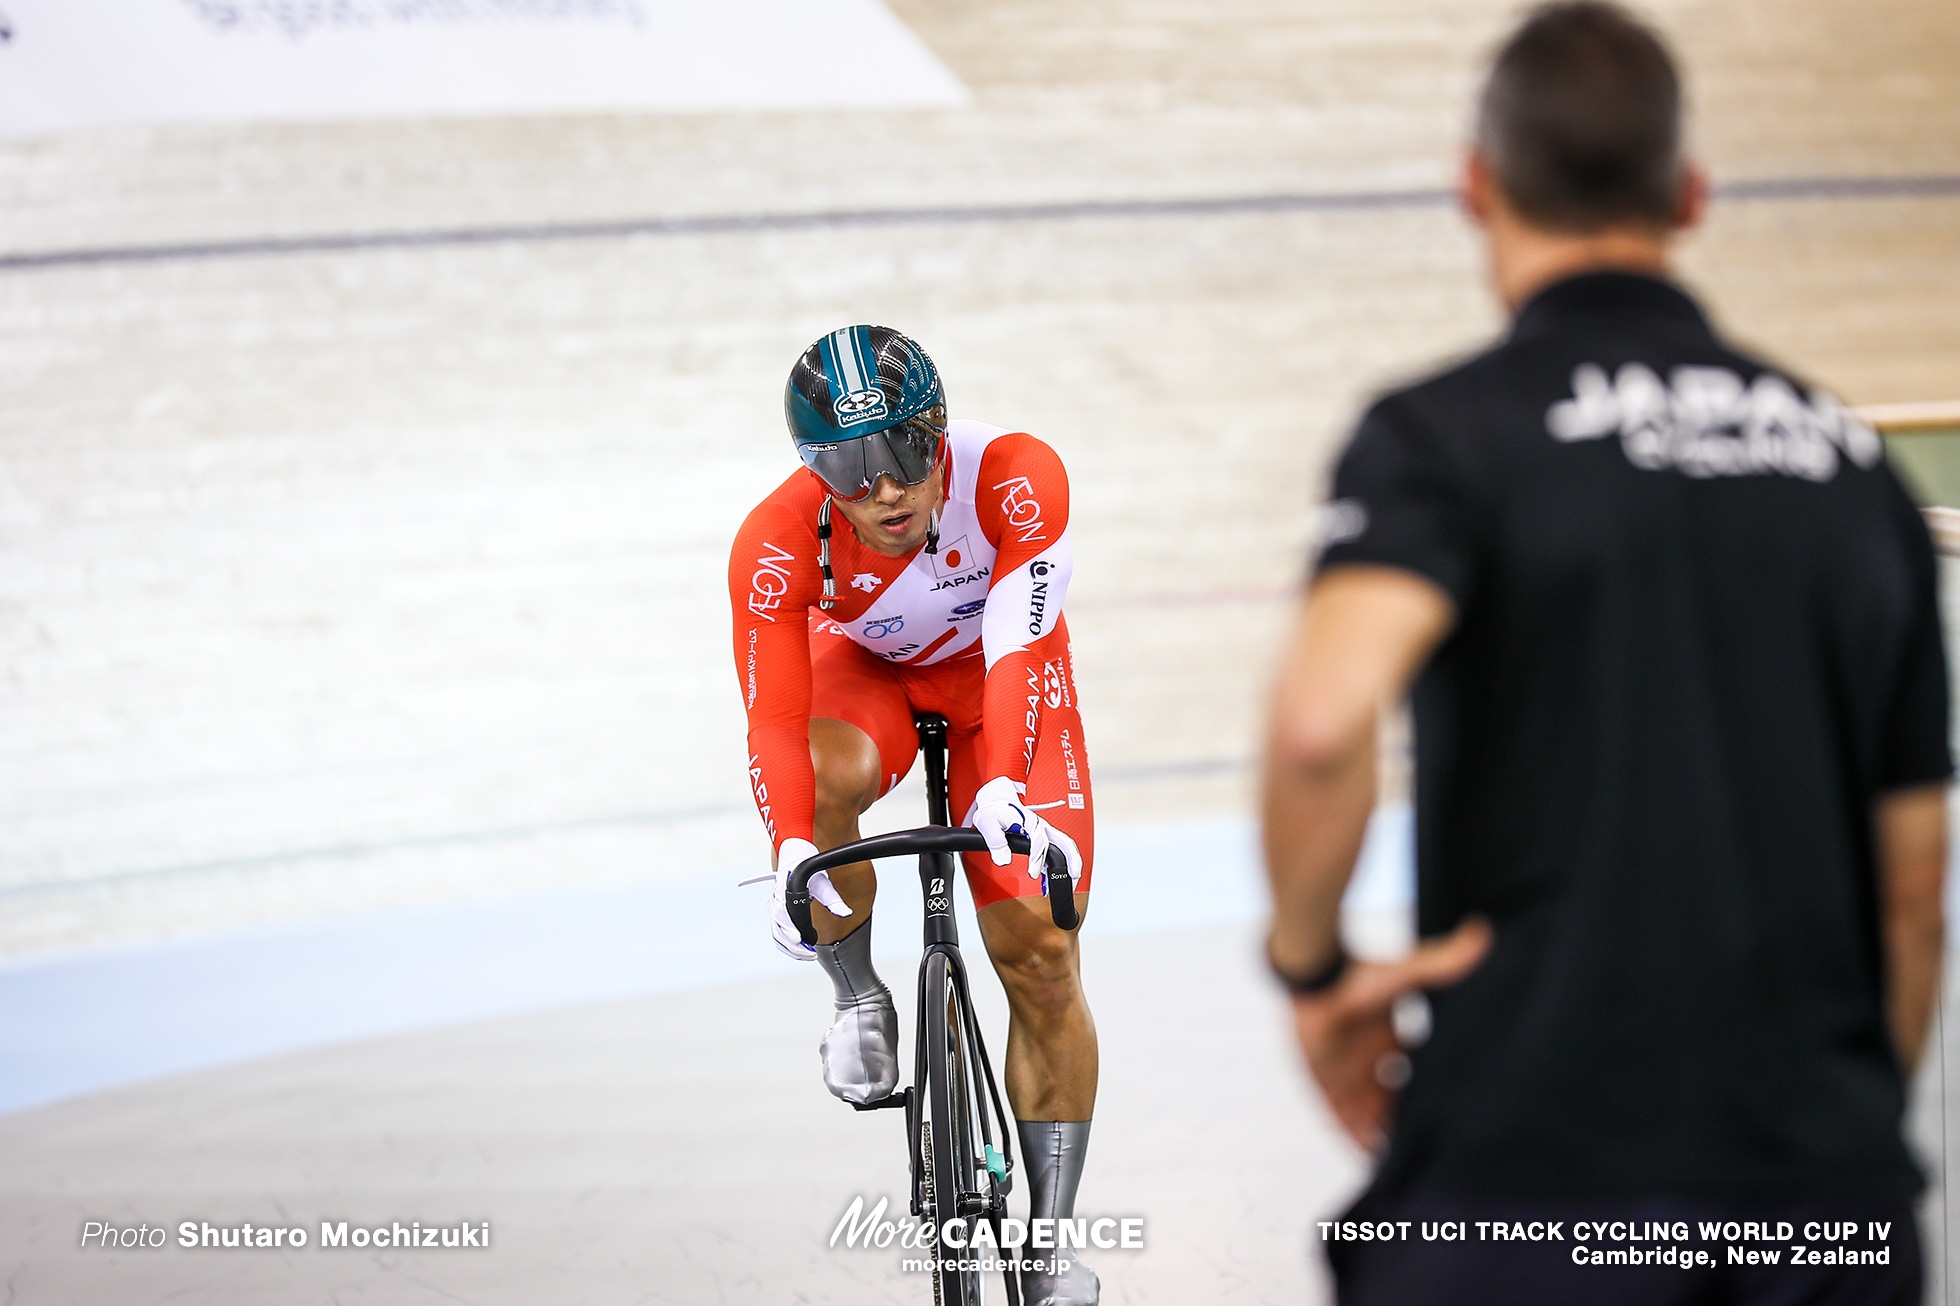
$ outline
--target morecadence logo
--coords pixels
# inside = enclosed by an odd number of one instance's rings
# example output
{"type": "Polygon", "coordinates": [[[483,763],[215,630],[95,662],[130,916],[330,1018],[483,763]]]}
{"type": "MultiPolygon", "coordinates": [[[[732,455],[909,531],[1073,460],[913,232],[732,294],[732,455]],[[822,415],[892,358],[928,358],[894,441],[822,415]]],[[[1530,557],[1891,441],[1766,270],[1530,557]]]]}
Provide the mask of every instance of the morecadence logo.
{"type": "MultiPolygon", "coordinates": [[[[907,1215],[892,1219],[890,1197],[879,1197],[874,1206],[858,1194],[838,1220],[829,1239],[830,1248],[888,1249],[969,1253],[957,1267],[990,1271],[1019,1267],[1023,1255],[1047,1263],[1052,1256],[1066,1262],[1068,1251],[1105,1250],[1143,1250],[1146,1244],[1146,1221],[1142,1216],[1023,1220],[1006,1216],[998,1224],[957,1218],[936,1229],[934,1222],[907,1215]]],[[[901,1268],[910,1271],[932,1270],[938,1262],[929,1256],[904,1259],[901,1268]]]]}

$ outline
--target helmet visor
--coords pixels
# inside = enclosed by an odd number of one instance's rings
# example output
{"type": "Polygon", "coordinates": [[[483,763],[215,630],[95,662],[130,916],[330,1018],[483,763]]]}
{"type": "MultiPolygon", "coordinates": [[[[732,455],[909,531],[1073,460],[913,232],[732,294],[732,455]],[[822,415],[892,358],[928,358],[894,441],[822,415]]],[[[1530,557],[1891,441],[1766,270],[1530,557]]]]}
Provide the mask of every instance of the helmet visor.
{"type": "Polygon", "coordinates": [[[920,485],[930,474],[937,462],[944,431],[921,416],[889,428],[842,441],[800,444],[797,451],[804,464],[816,473],[837,497],[851,503],[870,496],[880,476],[888,475],[904,487],[920,485]]]}

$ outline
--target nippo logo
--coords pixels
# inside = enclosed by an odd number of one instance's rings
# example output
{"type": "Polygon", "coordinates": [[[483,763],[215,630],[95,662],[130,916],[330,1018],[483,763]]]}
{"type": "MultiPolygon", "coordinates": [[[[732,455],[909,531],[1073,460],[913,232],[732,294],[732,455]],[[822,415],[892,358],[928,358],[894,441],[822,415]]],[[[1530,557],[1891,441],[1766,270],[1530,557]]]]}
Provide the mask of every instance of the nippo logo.
{"type": "Polygon", "coordinates": [[[839,426],[848,426],[885,417],[887,413],[885,397],[881,389],[867,388],[850,392],[837,399],[834,406],[839,426]]]}
{"type": "MultiPolygon", "coordinates": [[[[1029,621],[1027,626],[1030,636],[1039,637],[1043,632],[1049,584],[1045,579],[1036,579],[1032,582],[1029,599],[1029,621]]],[[[1038,560],[1030,564],[1029,570],[1032,577],[1040,578],[1048,575],[1051,565],[1044,560],[1038,560]]]]}

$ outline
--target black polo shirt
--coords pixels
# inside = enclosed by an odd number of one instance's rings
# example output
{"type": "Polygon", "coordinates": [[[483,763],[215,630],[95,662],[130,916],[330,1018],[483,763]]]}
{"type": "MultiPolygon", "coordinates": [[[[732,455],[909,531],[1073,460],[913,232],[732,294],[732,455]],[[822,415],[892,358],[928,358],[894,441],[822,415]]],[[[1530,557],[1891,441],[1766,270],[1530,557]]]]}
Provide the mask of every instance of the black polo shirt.
{"type": "Polygon", "coordinates": [[[1419,932],[1434,936],[1479,913],[1497,928],[1490,956],[1465,982],[1433,998],[1433,1030],[1399,1103],[1376,1195],[1422,1190],[1549,1196],[1916,1184],[1900,1131],[1905,1089],[1885,1021],[1871,809],[1878,794],[1950,775],[1947,688],[1931,538],[1872,433],[1827,395],[1723,344],[1688,295],[1660,279],[1596,272],[1554,284],[1523,307],[1508,338],[1468,363],[1382,399],[1369,410],[1338,466],[1321,566],[1383,563],[1430,578],[1455,600],[1457,623],[1414,687],[1419,932]]]}

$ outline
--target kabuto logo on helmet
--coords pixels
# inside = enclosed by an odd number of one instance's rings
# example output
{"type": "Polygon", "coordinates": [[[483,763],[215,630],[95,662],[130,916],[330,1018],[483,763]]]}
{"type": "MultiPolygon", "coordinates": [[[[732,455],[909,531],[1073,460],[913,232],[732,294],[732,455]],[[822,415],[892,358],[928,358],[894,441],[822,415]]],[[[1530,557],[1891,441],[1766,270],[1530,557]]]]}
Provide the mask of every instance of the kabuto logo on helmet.
{"type": "Polygon", "coordinates": [[[844,395],[835,402],[834,407],[839,427],[854,425],[867,421],[885,418],[889,414],[885,397],[881,389],[862,389],[844,395]]]}
{"type": "Polygon", "coordinates": [[[784,414],[800,460],[839,498],[850,503],[865,498],[886,475],[905,487],[922,483],[938,462],[945,437],[944,396],[935,366],[916,342],[887,326],[856,325],[829,332],[807,348],[794,365],[784,393],[784,414]]]}
{"type": "Polygon", "coordinates": [[[878,351],[867,327],[849,327],[829,333],[819,344],[822,368],[833,400],[832,407],[839,428],[881,419],[888,420],[888,405],[879,377],[878,351]]]}

